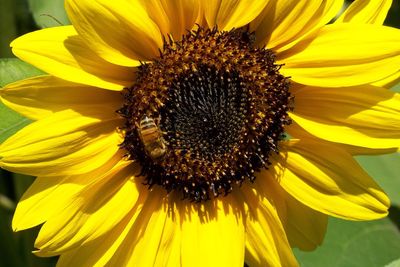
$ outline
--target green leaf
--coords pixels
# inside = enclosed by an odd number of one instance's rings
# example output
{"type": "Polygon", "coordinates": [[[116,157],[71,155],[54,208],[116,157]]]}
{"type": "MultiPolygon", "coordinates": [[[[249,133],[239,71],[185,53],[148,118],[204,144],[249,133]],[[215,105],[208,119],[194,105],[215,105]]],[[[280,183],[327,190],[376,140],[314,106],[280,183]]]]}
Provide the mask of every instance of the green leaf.
{"type": "Polygon", "coordinates": [[[35,21],[38,26],[43,28],[58,26],[71,24],[70,23],[64,8],[64,0],[28,0],[29,6],[33,15],[35,21]]]}
{"type": "MultiPolygon", "coordinates": [[[[26,78],[43,74],[43,72],[24,62],[18,59],[0,59],[0,86],[3,86],[9,83],[26,78]]],[[[4,104],[0,103],[0,143],[16,132],[20,129],[29,124],[31,121],[5,106],[4,104]]]]}
{"type": "Polygon", "coordinates": [[[9,83],[13,82],[27,78],[44,74],[44,73],[31,65],[20,60],[15,58],[0,58],[0,86],[2,87],[9,83]]]}
{"type": "Polygon", "coordinates": [[[396,227],[386,218],[378,221],[362,222],[345,221],[333,218],[330,218],[327,235],[322,246],[313,252],[303,252],[296,249],[294,251],[302,267],[313,267],[317,266],[332,267],[382,267],[396,259],[400,256],[400,233],[396,227]]]}
{"type": "Polygon", "coordinates": [[[400,258],[396,260],[385,266],[386,267],[400,267],[400,258]]]}
{"type": "Polygon", "coordinates": [[[391,90],[395,91],[396,92],[400,93],[400,83],[391,88],[391,90]]]}
{"type": "Polygon", "coordinates": [[[1,118],[0,123],[0,144],[4,141],[9,137],[30,123],[31,121],[28,119],[9,109],[2,104],[0,104],[0,114],[1,118]]]}
{"type": "Polygon", "coordinates": [[[400,206],[400,176],[399,178],[400,170],[400,153],[395,153],[391,154],[375,156],[357,156],[356,159],[361,165],[377,182],[384,190],[388,195],[391,201],[394,205],[400,206]]]}

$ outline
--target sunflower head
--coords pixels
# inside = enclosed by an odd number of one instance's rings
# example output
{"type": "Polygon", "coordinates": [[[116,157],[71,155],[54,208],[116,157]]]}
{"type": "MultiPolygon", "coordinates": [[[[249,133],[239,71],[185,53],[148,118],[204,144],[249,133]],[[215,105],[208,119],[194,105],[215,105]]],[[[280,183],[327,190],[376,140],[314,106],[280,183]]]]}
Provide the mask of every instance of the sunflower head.
{"type": "Polygon", "coordinates": [[[219,31],[216,27],[212,29],[204,29],[200,27],[183,36],[180,41],[166,40],[159,57],[148,63],[144,63],[139,67],[135,84],[124,89],[125,104],[118,112],[125,118],[125,137],[121,147],[127,151],[130,159],[138,162],[142,167],[142,173],[150,186],[155,184],[163,186],[169,192],[173,190],[181,191],[184,197],[195,201],[208,200],[211,196],[226,195],[232,190],[232,186],[239,184],[246,180],[253,181],[255,172],[268,166],[270,153],[278,151],[278,141],[283,138],[284,126],[290,123],[288,116],[289,103],[292,98],[289,92],[289,80],[279,73],[280,66],[275,63],[275,56],[271,50],[254,47],[254,33],[250,33],[246,30],[219,31]]]}

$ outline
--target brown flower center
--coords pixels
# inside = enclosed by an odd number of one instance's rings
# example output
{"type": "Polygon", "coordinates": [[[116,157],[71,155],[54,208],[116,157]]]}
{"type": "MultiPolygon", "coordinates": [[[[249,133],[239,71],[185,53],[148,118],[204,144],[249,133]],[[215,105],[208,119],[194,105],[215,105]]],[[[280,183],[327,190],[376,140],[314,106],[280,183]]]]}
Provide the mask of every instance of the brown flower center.
{"type": "Polygon", "coordinates": [[[197,202],[231,192],[235,184],[241,184],[244,180],[254,181],[254,172],[268,167],[270,154],[277,151],[279,141],[283,138],[284,126],[290,123],[287,112],[291,98],[289,91],[289,80],[279,73],[280,66],[275,64],[274,54],[270,50],[253,46],[253,35],[244,30],[224,31],[200,29],[187,34],[179,41],[167,41],[158,59],[140,66],[135,84],[124,91],[125,103],[119,112],[126,120],[124,127],[125,139],[120,147],[126,150],[130,159],[141,164],[142,174],[149,185],[161,185],[168,191],[181,191],[184,197],[197,202]]]}

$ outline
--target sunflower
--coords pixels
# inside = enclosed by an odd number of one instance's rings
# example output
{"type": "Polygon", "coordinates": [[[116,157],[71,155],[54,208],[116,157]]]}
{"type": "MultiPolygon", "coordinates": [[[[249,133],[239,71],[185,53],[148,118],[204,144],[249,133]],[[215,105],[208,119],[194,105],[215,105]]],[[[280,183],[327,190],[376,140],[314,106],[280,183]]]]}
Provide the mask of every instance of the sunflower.
{"type": "Polygon", "coordinates": [[[13,54],[49,74],[10,84],[0,91],[4,104],[35,121],[0,145],[0,167],[11,171],[38,176],[19,202],[13,220],[13,229],[17,231],[43,224],[36,240],[34,253],[44,257],[60,255],[58,266],[243,266],[244,262],[251,266],[299,266],[290,247],[312,250],[322,243],[329,215],[350,220],[370,220],[385,217],[390,203],[384,192],[353,159],[354,154],[390,153],[400,148],[400,96],[384,88],[398,80],[400,61],[400,30],[382,25],[392,1],[355,1],[334,23],[330,23],[342,8],[343,1],[231,0],[210,1],[66,0],[65,6],[72,25],[49,28],[26,34],[11,43],[13,54]]]}

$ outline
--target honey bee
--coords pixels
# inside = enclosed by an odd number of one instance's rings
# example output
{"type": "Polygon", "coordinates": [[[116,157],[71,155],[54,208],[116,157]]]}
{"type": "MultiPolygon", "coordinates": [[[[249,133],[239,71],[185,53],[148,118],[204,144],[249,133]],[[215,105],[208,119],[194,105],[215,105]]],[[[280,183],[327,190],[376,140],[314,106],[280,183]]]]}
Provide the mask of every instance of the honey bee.
{"type": "Polygon", "coordinates": [[[166,145],[161,132],[154,119],[146,115],[144,115],[141,119],[139,124],[138,131],[141,140],[144,146],[146,153],[154,160],[160,159],[165,155],[166,151],[166,145]]]}

